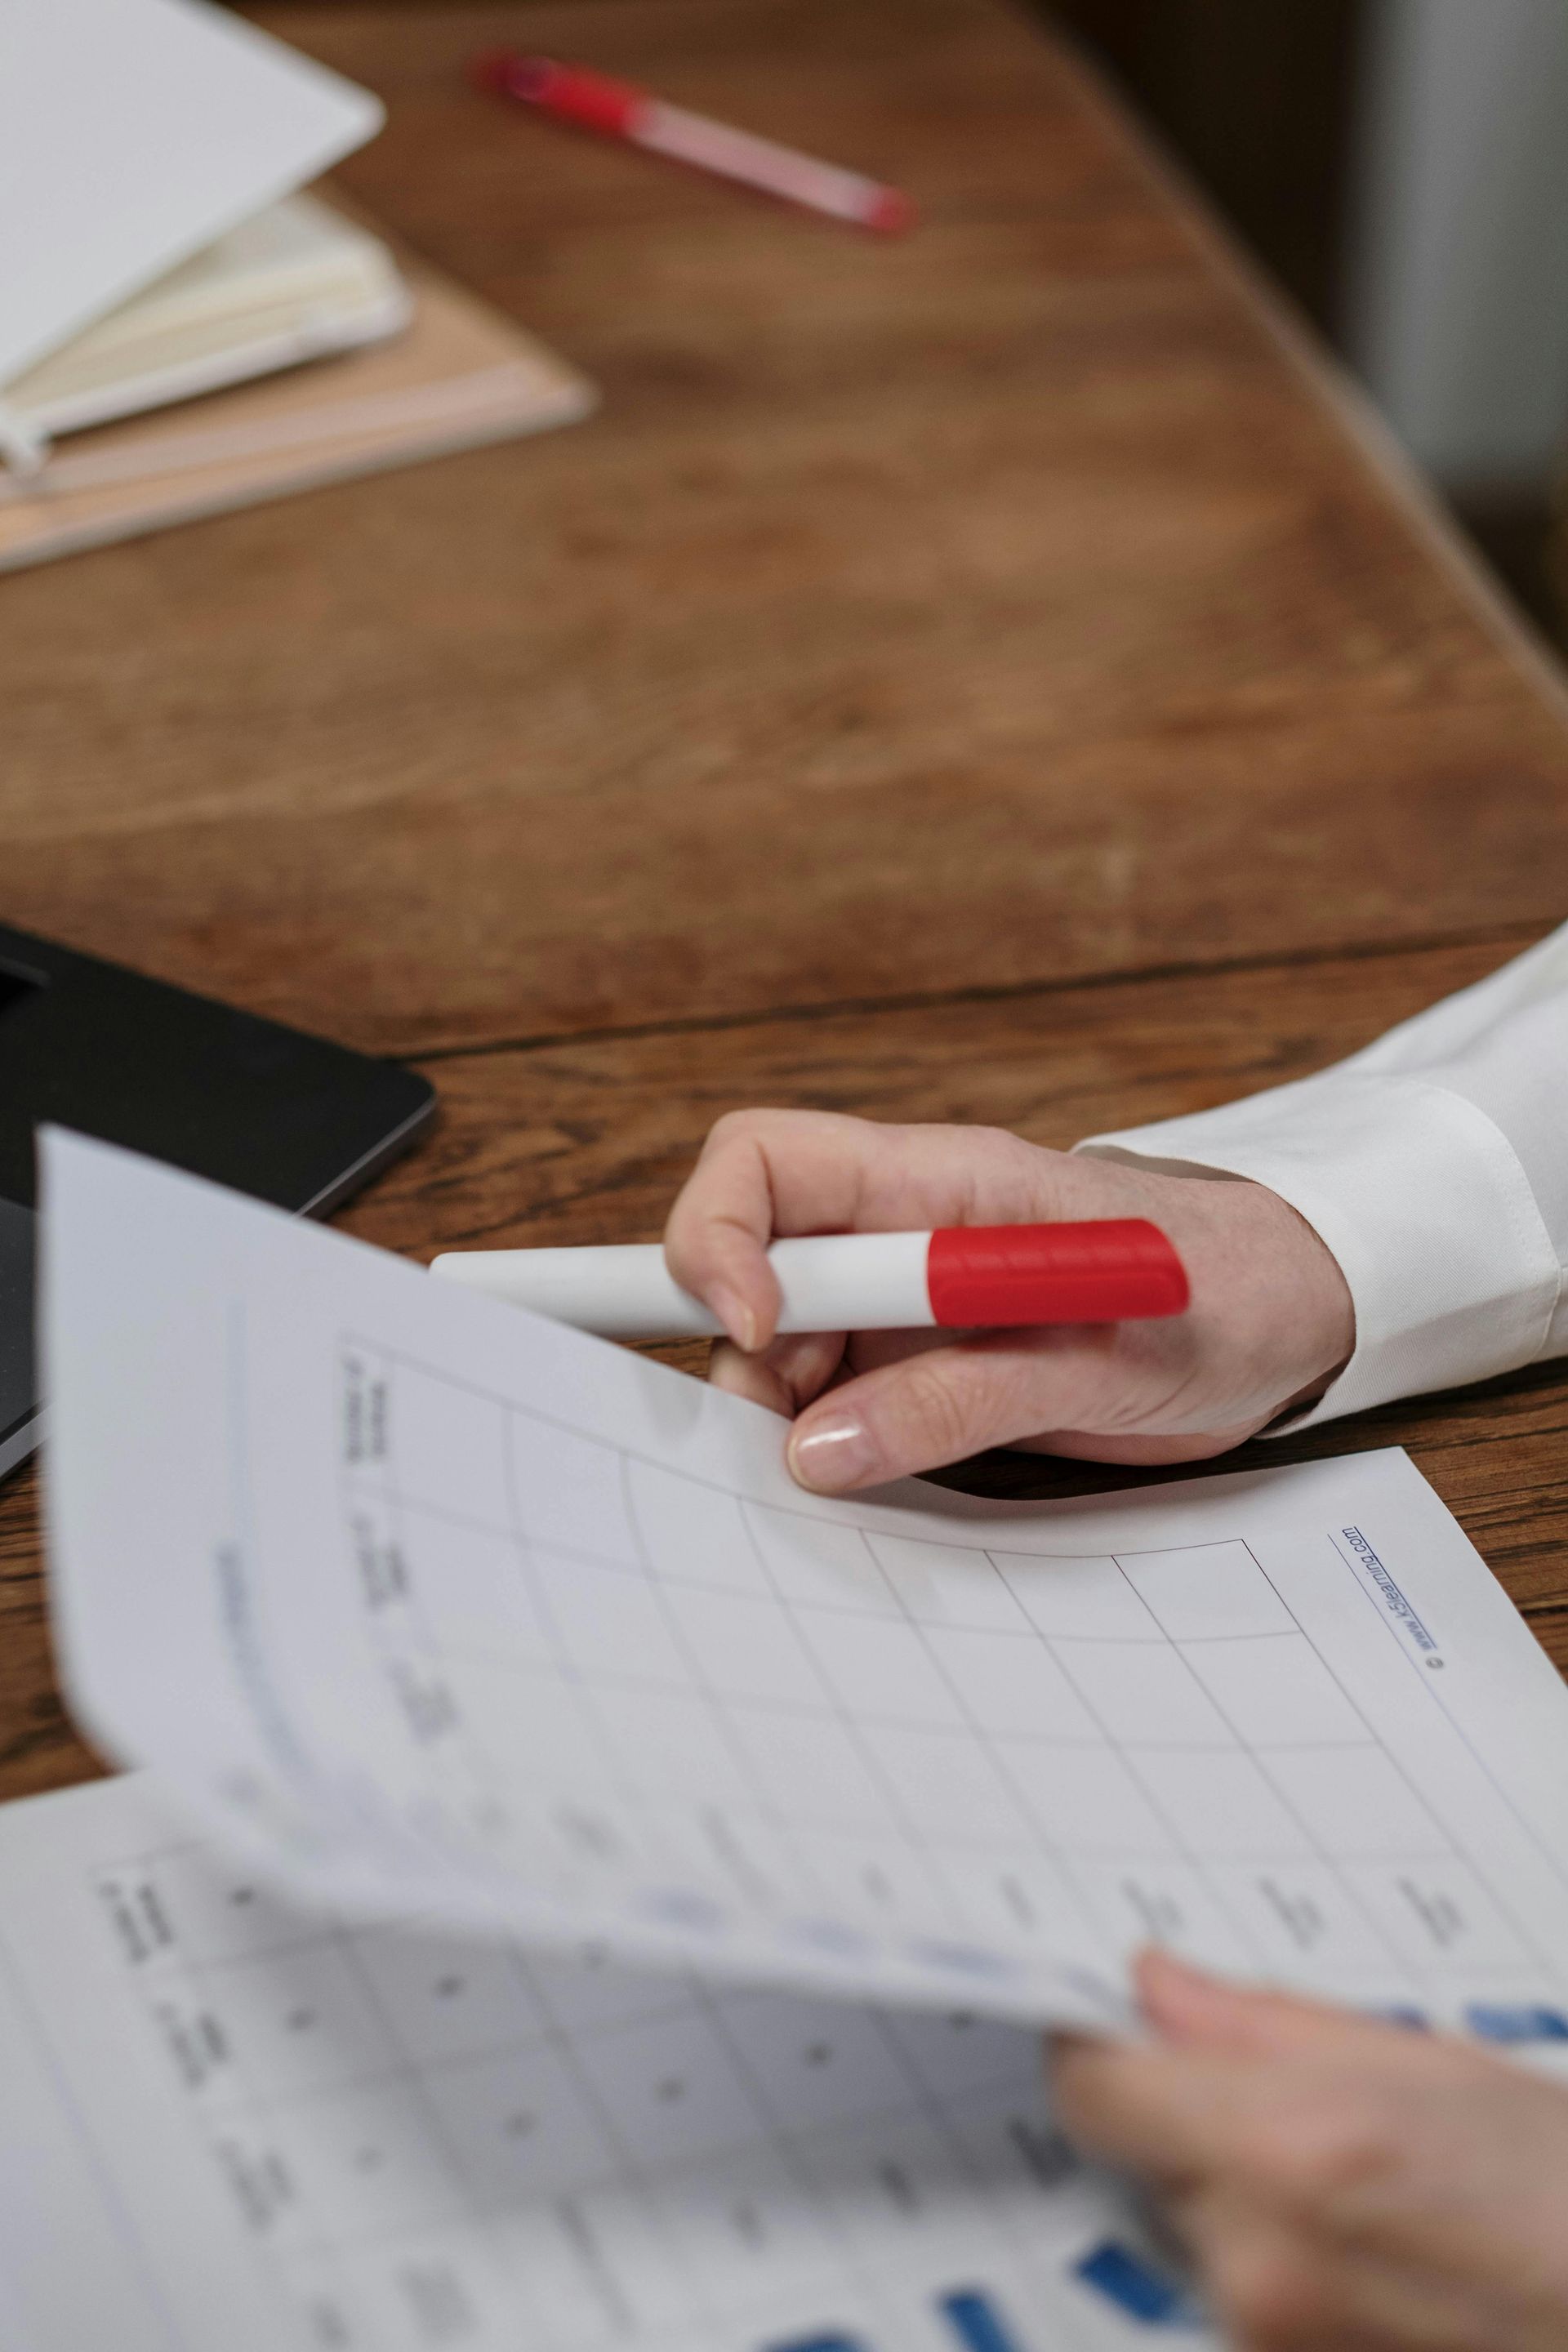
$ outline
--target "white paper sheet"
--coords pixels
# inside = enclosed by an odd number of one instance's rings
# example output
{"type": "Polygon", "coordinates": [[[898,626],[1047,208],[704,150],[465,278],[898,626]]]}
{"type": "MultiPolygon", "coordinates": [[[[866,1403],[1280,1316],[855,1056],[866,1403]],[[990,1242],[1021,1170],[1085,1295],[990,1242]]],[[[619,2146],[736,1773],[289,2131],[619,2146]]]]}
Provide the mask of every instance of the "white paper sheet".
{"type": "Polygon", "coordinates": [[[111,1753],[158,1769],[0,1813],[0,2343],[16,2352],[1111,2352],[1168,2334],[1208,2342],[1194,2304],[1115,2189],[1079,2168],[1050,2122],[1028,2019],[1119,2017],[1126,1951],[1152,1935],[1229,1967],[1470,2026],[1549,2055],[1568,2042],[1568,1706],[1555,1675],[1437,1498],[1397,1453],[1018,1510],[910,1486],[877,1502],[813,1503],[784,1474],[777,1422],[649,1363],[127,1155],[55,1135],[45,1156],[48,1496],[57,1626],[72,1701],[111,1753]]]}
{"type": "Polygon", "coordinates": [[[972,2017],[900,2013],[615,1967],[600,1949],[551,1953],[508,1939],[478,1944],[418,1920],[370,1927],[316,1906],[298,1909],[193,1839],[142,1776],[12,1806],[0,1814],[0,2341],[8,2352],[1115,2352],[1192,2316],[1178,2282],[1109,2188],[1079,2170],[1049,2120],[1035,2036],[972,2017]]]}
{"type": "Polygon", "coordinates": [[[618,1349],[432,1280],[416,1268],[109,1149],[55,1135],[47,1142],[45,1246],[50,1544],[61,1658],[72,1705],[112,1756],[152,1766],[251,1866],[346,1912],[407,1912],[722,1977],[1025,2019],[1117,2019],[1127,1952],[1152,1934],[1216,1964],[1374,2005],[1556,2020],[1568,1995],[1568,1696],[1504,1595],[1413,1465],[1393,1453],[1015,1510],[910,1484],[884,1500],[826,1504],[792,1486],[773,1417],[618,1349]]]}
{"type": "Polygon", "coordinates": [[[371,136],[384,118],[379,100],[205,0],[5,0],[0,10],[0,387],[92,320],[242,220],[299,187],[371,136]]]}

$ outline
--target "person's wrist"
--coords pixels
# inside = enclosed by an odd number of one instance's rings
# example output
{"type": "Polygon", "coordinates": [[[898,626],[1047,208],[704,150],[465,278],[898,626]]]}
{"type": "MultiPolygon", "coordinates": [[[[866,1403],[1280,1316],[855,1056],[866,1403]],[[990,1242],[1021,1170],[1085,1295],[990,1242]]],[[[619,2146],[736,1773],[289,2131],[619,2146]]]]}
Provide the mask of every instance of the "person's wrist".
{"type": "Polygon", "coordinates": [[[1341,1264],[1308,1221],[1287,1201],[1262,1184],[1251,1188],[1269,1204],[1268,1214],[1279,1231],[1290,1271],[1281,1310],[1289,1318],[1302,1378],[1276,1408],[1275,1419],[1304,1410],[1320,1400],[1348,1363],[1355,1347],[1356,1321],[1353,1298],[1341,1264]]]}

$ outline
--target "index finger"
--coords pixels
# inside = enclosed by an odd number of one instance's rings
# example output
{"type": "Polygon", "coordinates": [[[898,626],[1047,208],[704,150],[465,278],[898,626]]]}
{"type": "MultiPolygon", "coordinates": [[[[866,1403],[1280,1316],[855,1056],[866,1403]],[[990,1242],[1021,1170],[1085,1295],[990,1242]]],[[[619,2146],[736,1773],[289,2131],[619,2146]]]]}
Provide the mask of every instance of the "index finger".
{"type": "Polygon", "coordinates": [[[709,1303],[741,1347],[752,1351],[772,1339],[779,1306],[777,1285],[766,1261],[766,1244],[776,1236],[849,1231],[922,1230],[948,1223],[1020,1221],[1053,1214],[1050,1173],[1059,1158],[994,1129],[885,1126],[833,1113],[758,1109],[731,1114],[717,1122],[668,1220],[664,1244],[668,1269],[680,1285],[709,1303]]]}
{"type": "Polygon", "coordinates": [[[1279,2055],[1320,2050],[1331,2056],[1343,2054],[1359,2041],[1372,2059],[1395,2063],[1412,2046],[1408,2030],[1389,2019],[1218,1976],[1187,1963],[1171,1951],[1150,1946],[1137,1956],[1133,1972],[1144,2017],[1166,2042],[1236,2054],[1279,2055]]]}
{"type": "Polygon", "coordinates": [[[1462,2147],[1475,2109],[1462,2103],[1487,2078],[1502,2080],[1504,2072],[1456,2042],[1394,2033],[1370,2045],[1357,2021],[1350,2021],[1335,2050],[1323,2043],[1273,2056],[1178,2047],[1083,2042],[1068,2046],[1058,2061],[1056,2090],[1064,2126],[1096,2154],[1135,2169],[1168,2189],[1211,2184],[1240,2189],[1253,2201],[1342,2237],[1374,2236],[1432,2247],[1452,2231],[1453,2213],[1471,2200],[1472,2168],[1459,2166],[1457,2200],[1445,2189],[1435,2205],[1431,2192],[1442,2175],[1429,2161],[1435,2120],[1456,2132],[1462,2147]]]}

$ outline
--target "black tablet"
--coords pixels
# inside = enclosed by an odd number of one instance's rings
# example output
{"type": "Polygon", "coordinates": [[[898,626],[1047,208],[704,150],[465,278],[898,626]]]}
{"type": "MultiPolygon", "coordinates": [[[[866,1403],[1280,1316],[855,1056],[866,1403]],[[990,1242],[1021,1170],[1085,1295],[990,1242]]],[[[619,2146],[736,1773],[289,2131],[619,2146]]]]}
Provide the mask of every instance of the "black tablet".
{"type": "Polygon", "coordinates": [[[34,1133],[40,1122],[53,1122],[136,1150],[295,1212],[324,1215],[405,1147],[432,1118],[436,1097],[429,1082],[395,1064],[359,1054],[0,925],[0,1476],[32,1452],[40,1430],[33,1339],[34,1133]]]}

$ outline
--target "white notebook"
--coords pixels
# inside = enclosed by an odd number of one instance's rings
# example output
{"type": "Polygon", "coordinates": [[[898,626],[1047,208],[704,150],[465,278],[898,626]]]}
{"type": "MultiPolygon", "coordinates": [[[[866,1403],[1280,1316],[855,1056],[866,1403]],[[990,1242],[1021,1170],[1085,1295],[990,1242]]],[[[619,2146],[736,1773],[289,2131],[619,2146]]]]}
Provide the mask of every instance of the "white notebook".
{"type": "Polygon", "coordinates": [[[384,340],[409,324],[414,302],[385,245],[373,234],[313,198],[296,194],[244,222],[16,377],[5,390],[5,406],[22,433],[50,438],[163,406],[314,359],[384,340]]]}
{"type": "Polygon", "coordinates": [[[47,1144],[45,1234],[49,1516],[57,1641],[74,1711],[132,1777],[0,1814],[0,2229],[17,2341],[33,2352],[1091,2352],[1203,2325],[1184,2288],[1110,2186],[1081,2171],[1050,2123],[1032,2025],[1125,2023],[1127,1955],[1152,1936],[1222,1967],[1475,2032],[1549,2060],[1568,2043],[1568,1694],[1457,1525],[1404,1455],[1389,1452],[1034,1507],[982,1503],[915,1484],[833,1505],[791,1485],[774,1418],[641,1359],[125,1154],[58,1136],[47,1144]]]}
{"type": "Polygon", "coordinates": [[[145,286],[317,175],[374,133],[384,114],[375,98],[206,0],[5,0],[0,10],[0,388],[145,286]]]}

